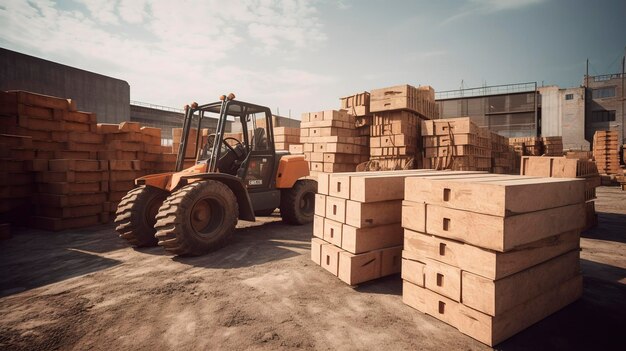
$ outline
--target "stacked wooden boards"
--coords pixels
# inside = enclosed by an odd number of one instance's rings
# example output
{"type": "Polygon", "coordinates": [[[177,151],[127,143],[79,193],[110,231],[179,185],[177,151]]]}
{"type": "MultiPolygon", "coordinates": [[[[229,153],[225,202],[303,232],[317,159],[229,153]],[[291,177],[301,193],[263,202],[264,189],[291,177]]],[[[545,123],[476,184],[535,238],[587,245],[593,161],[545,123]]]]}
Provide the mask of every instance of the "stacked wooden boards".
{"type": "Polygon", "coordinates": [[[341,109],[346,110],[348,114],[358,117],[366,116],[370,115],[370,92],[363,92],[341,98],[340,97],[341,105],[341,109]]]}
{"type": "Polygon", "coordinates": [[[597,225],[597,216],[595,209],[596,188],[601,185],[601,179],[595,163],[591,160],[569,159],[565,157],[549,157],[523,156],[521,162],[521,167],[520,174],[528,176],[563,178],[576,178],[584,180],[585,186],[585,196],[584,196],[586,212],[586,221],[585,230],[597,225]]]}
{"type": "Polygon", "coordinates": [[[376,89],[370,91],[370,105],[369,109],[370,113],[401,110],[411,111],[421,116],[426,119],[435,119],[439,118],[439,111],[435,101],[435,93],[433,88],[429,86],[424,86],[416,87],[406,84],[391,87],[376,89]]]}
{"type": "Polygon", "coordinates": [[[539,156],[543,154],[543,149],[540,137],[517,137],[513,138],[509,138],[510,145],[514,147],[515,151],[521,156],[539,156]]]}
{"type": "Polygon", "coordinates": [[[541,140],[543,148],[543,155],[548,156],[563,156],[563,145],[562,136],[549,136],[547,137],[542,137],[541,140]]]}
{"type": "Polygon", "coordinates": [[[400,255],[403,239],[401,222],[402,200],[404,196],[404,178],[418,174],[424,177],[435,177],[450,174],[465,174],[469,172],[451,172],[427,170],[407,170],[403,171],[357,172],[329,174],[325,173],[318,175],[318,193],[315,200],[314,235],[312,242],[312,260],[348,284],[353,285],[399,272],[400,268],[400,255]]]}
{"type": "Polygon", "coordinates": [[[470,117],[457,118],[423,121],[421,132],[424,148],[424,167],[436,169],[487,171],[491,170],[491,147],[490,132],[486,129],[480,128],[470,121],[470,117]]]}
{"type": "Polygon", "coordinates": [[[4,134],[0,134],[0,222],[9,221],[22,224],[26,223],[30,214],[31,201],[33,193],[34,174],[32,172],[32,163],[35,153],[33,148],[32,137],[28,136],[21,136],[4,134]]]}
{"type": "Polygon", "coordinates": [[[275,146],[275,150],[289,150],[291,145],[295,145],[300,143],[300,129],[293,127],[274,127],[273,130],[275,146]]]}
{"type": "Polygon", "coordinates": [[[134,186],[134,179],[145,174],[173,170],[176,157],[168,147],[161,146],[160,129],[141,127],[138,123],[124,122],[120,124],[98,124],[94,113],[76,111],[76,101],[21,91],[0,92],[0,142],[3,146],[1,161],[4,167],[0,171],[0,217],[2,221],[25,224],[48,230],[59,230],[86,226],[108,221],[110,213],[114,211],[119,198],[134,186]]]}
{"type": "Polygon", "coordinates": [[[398,110],[393,111],[375,112],[372,117],[372,124],[370,127],[370,158],[368,170],[392,170],[421,168],[421,156],[420,127],[424,117],[412,111],[398,110]]]}
{"type": "Polygon", "coordinates": [[[322,172],[350,172],[355,170],[357,165],[368,157],[367,139],[360,135],[360,131],[355,125],[354,117],[343,110],[327,110],[325,111],[306,113],[302,114],[302,119],[300,133],[300,140],[303,144],[303,152],[310,165],[311,175],[316,175],[322,172]]]}
{"type": "Polygon", "coordinates": [[[576,300],[582,293],[582,280],[579,270],[579,241],[580,229],[584,224],[584,184],[583,180],[497,175],[455,175],[429,178],[417,176],[405,178],[405,196],[402,213],[402,223],[405,230],[402,268],[403,286],[403,301],[410,306],[452,325],[460,331],[488,345],[495,345],[576,300]]]}
{"type": "Polygon", "coordinates": [[[617,131],[596,131],[593,138],[593,155],[599,171],[602,174],[612,175],[616,174],[620,171],[618,135],[617,131]]]}

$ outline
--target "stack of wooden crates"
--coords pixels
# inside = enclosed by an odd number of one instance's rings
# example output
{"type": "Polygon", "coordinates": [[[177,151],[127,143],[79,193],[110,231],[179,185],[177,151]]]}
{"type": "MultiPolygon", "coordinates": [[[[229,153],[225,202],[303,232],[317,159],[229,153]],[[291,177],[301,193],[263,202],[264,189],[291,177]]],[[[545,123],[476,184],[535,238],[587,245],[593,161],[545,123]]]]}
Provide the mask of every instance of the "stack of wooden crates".
{"type": "Polygon", "coordinates": [[[582,280],[579,263],[579,241],[580,229],[584,224],[584,182],[580,180],[497,175],[469,175],[428,178],[408,177],[405,181],[405,200],[403,205],[404,246],[402,267],[403,289],[403,301],[410,306],[452,325],[460,331],[490,346],[497,344],[576,300],[582,293],[582,280]]]}
{"type": "Polygon", "coordinates": [[[300,143],[300,129],[293,127],[274,127],[273,129],[275,146],[275,150],[290,150],[290,145],[296,145],[300,143]]]}
{"type": "Polygon", "coordinates": [[[404,178],[418,174],[424,177],[434,177],[452,174],[467,174],[472,172],[456,172],[425,170],[405,170],[399,171],[355,172],[328,174],[319,174],[318,179],[318,193],[315,200],[315,210],[312,245],[312,260],[349,285],[355,285],[400,271],[400,252],[402,248],[403,237],[401,221],[402,203],[404,196],[404,178]]]}
{"type": "Polygon", "coordinates": [[[0,92],[0,143],[3,147],[0,175],[0,220],[13,223],[18,223],[49,230],[60,230],[88,226],[108,221],[122,196],[134,186],[134,179],[145,174],[173,170],[176,155],[171,153],[169,148],[161,146],[160,129],[141,127],[138,123],[126,122],[119,124],[98,124],[94,113],[76,111],[75,101],[21,91],[0,92]]]}
{"type": "Polygon", "coordinates": [[[563,145],[562,136],[549,136],[547,137],[542,137],[541,140],[543,147],[543,155],[548,156],[563,156],[563,145]]]}
{"type": "Polygon", "coordinates": [[[309,161],[311,175],[316,176],[321,173],[348,172],[355,171],[357,165],[367,159],[368,151],[366,137],[361,136],[359,130],[356,126],[354,117],[343,110],[328,110],[319,112],[303,113],[300,132],[300,140],[303,144],[303,151],[305,159],[309,161]]]}
{"type": "Polygon", "coordinates": [[[620,172],[619,156],[618,131],[596,131],[593,140],[593,155],[599,171],[602,174],[611,175],[620,172]]]}
{"type": "Polygon", "coordinates": [[[424,152],[423,168],[481,171],[491,171],[491,145],[490,132],[484,128],[480,128],[470,121],[470,117],[423,121],[421,133],[423,138],[424,152]]]}
{"type": "Polygon", "coordinates": [[[421,157],[420,126],[423,120],[436,119],[440,116],[435,102],[434,91],[430,86],[414,87],[410,85],[401,85],[392,87],[372,90],[370,94],[370,101],[369,112],[373,115],[370,130],[370,162],[368,168],[374,170],[388,170],[422,168],[421,157]]]}

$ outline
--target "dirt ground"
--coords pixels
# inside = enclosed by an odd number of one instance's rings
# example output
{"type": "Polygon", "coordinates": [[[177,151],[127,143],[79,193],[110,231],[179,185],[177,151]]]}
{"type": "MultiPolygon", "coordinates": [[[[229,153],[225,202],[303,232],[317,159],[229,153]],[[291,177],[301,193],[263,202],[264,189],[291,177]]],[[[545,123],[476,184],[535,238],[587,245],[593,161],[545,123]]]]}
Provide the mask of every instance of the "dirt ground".
{"type": "MultiPolygon", "coordinates": [[[[232,244],[216,253],[196,258],[172,257],[159,248],[133,250],[117,237],[112,225],[55,233],[32,230],[16,230],[12,239],[0,241],[0,350],[36,350],[51,349],[74,350],[201,349],[351,349],[480,350],[489,348],[439,321],[404,305],[401,300],[401,280],[397,275],[351,288],[309,260],[312,226],[298,227],[283,225],[275,215],[255,223],[241,222],[232,244]]],[[[626,318],[626,193],[614,188],[598,188],[599,227],[582,234],[582,268],[584,276],[584,295],[580,300],[499,345],[496,349],[509,350],[565,349],[597,350],[622,349],[626,318]]]]}

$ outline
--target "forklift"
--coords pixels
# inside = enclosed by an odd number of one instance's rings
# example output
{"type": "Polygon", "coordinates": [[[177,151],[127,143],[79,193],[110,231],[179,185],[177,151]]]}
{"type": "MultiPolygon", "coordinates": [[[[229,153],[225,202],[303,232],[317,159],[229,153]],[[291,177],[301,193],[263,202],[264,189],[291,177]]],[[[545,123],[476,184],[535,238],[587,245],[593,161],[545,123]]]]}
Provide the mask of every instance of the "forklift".
{"type": "Polygon", "coordinates": [[[159,245],[169,252],[178,255],[198,256],[219,249],[228,243],[235,229],[238,220],[255,221],[255,216],[269,215],[279,208],[282,220],[289,224],[300,225],[312,222],[314,213],[314,201],[318,182],[309,178],[309,166],[303,155],[290,155],[288,151],[275,151],[271,110],[266,107],[236,100],[233,93],[219,97],[220,101],[202,105],[195,103],[186,106],[179,149],[174,172],[146,175],[135,180],[136,187],[128,192],[118,205],[115,221],[117,233],[132,245],[138,247],[159,245]],[[187,149],[190,145],[190,131],[195,120],[197,130],[195,164],[187,169],[183,169],[187,149]],[[203,119],[217,117],[216,132],[208,136],[204,145],[200,145],[203,119]],[[241,124],[241,140],[233,137],[225,137],[225,128],[228,120],[241,124]],[[257,119],[265,122],[257,124],[257,119]]]}

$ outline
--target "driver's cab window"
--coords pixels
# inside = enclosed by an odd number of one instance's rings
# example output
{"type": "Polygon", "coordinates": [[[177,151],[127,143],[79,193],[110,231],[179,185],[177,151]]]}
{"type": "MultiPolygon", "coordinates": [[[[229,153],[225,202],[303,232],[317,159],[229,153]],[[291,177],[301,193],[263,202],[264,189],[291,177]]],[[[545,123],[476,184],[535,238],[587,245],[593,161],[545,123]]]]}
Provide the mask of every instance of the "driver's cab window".
{"type": "Polygon", "coordinates": [[[266,123],[265,114],[249,114],[247,120],[248,138],[251,150],[254,151],[265,151],[270,149],[266,123]]]}

